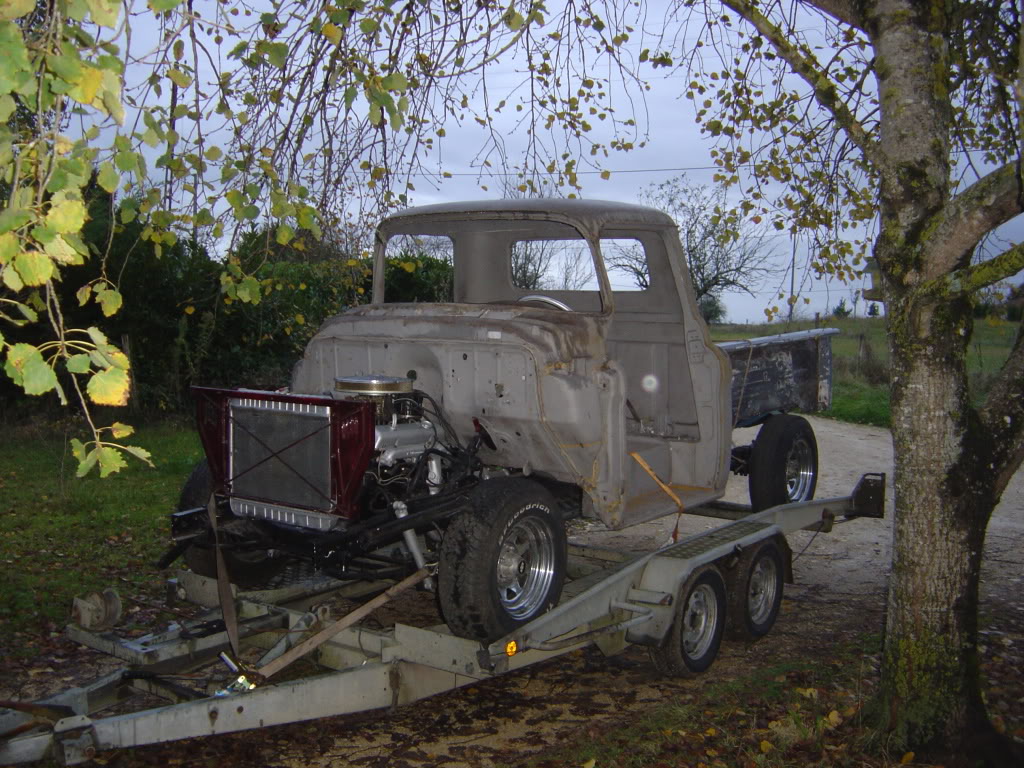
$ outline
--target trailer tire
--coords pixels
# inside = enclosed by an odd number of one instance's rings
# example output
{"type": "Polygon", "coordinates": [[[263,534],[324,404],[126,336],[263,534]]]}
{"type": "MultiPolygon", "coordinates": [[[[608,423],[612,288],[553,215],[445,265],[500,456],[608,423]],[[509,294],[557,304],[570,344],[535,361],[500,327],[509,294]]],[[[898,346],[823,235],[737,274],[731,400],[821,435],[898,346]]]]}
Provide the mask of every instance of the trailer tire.
{"type": "MultiPolygon", "coordinates": [[[[226,548],[223,552],[225,565],[231,582],[241,587],[249,587],[265,584],[283,571],[287,564],[286,558],[271,557],[266,550],[235,551],[226,548]]],[[[182,489],[178,505],[179,510],[207,507],[213,491],[213,481],[208,462],[204,460],[197,463],[182,489]]],[[[184,552],[184,561],[193,572],[208,578],[217,579],[216,551],[212,545],[212,534],[206,541],[190,545],[184,552]]],[[[237,533],[242,534],[242,529],[249,521],[227,521],[221,530],[223,536],[231,537],[233,528],[238,528],[237,533]]]]}
{"type": "Polygon", "coordinates": [[[783,557],[776,542],[770,539],[747,547],[740,556],[729,578],[727,635],[731,638],[742,640],[756,640],[768,634],[776,621],[781,605],[783,594],[783,557]]]}
{"type": "Polygon", "coordinates": [[[761,427],[753,444],[750,459],[749,492],[752,509],[756,512],[778,505],[809,500],[814,497],[818,471],[818,455],[816,441],[813,430],[807,420],[801,417],[787,414],[771,416],[761,427]]]}
{"type": "Polygon", "coordinates": [[[726,587],[720,571],[713,565],[706,565],[694,571],[681,588],[672,626],[660,646],[649,649],[656,668],[662,675],[674,677],[686,676],[701,673],[711,666],[719,651],[726,621],[727,607],[726,587]]]}
{"type": "Polygon", "coordinates": [[[567,546],[564,525],[552,495],[537,483],[521,478],[497,478],[483,481],[474,492],[471,506],[456,515],[448,526],[441,546],[438,579],[438,599],[442,615],[454,635],[490,643],[557,605],[565,577],[567,546]]]}

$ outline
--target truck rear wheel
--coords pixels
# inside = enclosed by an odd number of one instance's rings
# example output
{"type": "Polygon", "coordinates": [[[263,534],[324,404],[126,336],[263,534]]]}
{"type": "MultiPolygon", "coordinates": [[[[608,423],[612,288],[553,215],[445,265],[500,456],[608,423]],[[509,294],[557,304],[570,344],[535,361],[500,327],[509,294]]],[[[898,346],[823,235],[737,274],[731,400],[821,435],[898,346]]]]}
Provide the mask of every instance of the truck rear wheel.
{"type": "Polygon", "coordinates": [[[489,642],[505,635],[543,613],[558,602],[565,576],[567,551],[564,525],[551,494],[537,483],[521,478],[497,478],[482,482],[475,491],[472,506],[455,517],[448,526],[441,547],[438,580],[438,597],[442,614],[450,629],[457,636],[489,642]]]}
{"type": "Polygon", "coordinates": [[[752,510],[759,511],[778,505],[809,500],[814,497],[818,471],[818,455],[816,441],[813,430],[807,420],[801,417],[787,414],[780,414],[769,418],[760,429],[751,451],[749,481],[749,492],[752,510]]]}
{"type": "Polygon", "coordinates": [[[776,621],[781,605],[783,593],[783,558],[778,546],[773,540],[767,540],[746,548],[740,557],[730,578],[728,621],[728,635],[736,639],[755,640],[767,635],[776,621]]]}
{"type": "Polygon", "coordinates": [[[710,667],[719,652],[726,618],[726,588],[721,574],[715,566],[709,565],[696,569],[681,588],[672,626],[661,645],[650,650],[651,657],[660,674],[676,677],[700,673],[710,667]]]}
{"type": "MultiPolygon", "coordinates": [[[[241,550],[223,549],[224,559],[230,581],[241,587],[250,587],[266,583],[279,574],[287,565],[286,558],[272,558],[266,550],[241,550]]],[[[197,463],[182,490],[178,505],[179,510],[207,507],[213,491],[213,480],[208,464],[205,460],[197,463]]],[[[184,561],[193,572],[209,578],[217,579],[217,565],[212,533],[208,531],[208,541],[193,544],[184,551],[184,561]]],[[[241,520],[228,522],[221,530],[222,538],[230,539],[235,535],[244,535],[243,527],[249,522],[241,520]]]]}

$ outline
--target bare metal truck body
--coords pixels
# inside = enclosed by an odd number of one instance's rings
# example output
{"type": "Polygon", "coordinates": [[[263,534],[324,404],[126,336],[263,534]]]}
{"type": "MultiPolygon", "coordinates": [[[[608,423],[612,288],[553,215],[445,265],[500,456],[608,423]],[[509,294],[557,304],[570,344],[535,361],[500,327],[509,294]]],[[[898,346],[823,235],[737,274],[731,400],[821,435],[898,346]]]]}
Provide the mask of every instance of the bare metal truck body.
{"type": "MultiPolygon", "coordinates": [[[[675,223],[661,212],[626,204],[559,200],[536,200],[428,206],[391,217],[379,228],[373,303],[332,318],[320,329],[294,373],[292,390],[305,393],[331,392],[338,377],[356,375],[400,377],[414,375],[417,388],[433,394],[468,440],[474,419],[488,431],[496,447],[479,452],[485,463],[578,486],[585,492],[587,511],[610,527],[620,529],[679,509],[631,454],[638,454],[689,508],[721,497],[728,479],[734,418],[731,361],[711,340],[695,300],[675,223]],[[455,279],[452,304],[388,304],[383,265],[390,238],[444,237],[451,240],[455,279]],[[588,251],[597,284],[586,290],[522,287],[513,284],[512,257],[518,243],[575,242],[588,251]],[[648,280],[645,290],[615,290],[601,250],[603,243],[635,242],[646,257],[648,280]]],[[[782,391],[793,378],[791,355],[780,364],[790,366],[767,383],[791,401],[755,402],[763,411],[744,414],[744,422],[779,409],[828,407],[828,372],[813,393],[782,391]]],[[[752,398],[736,392],[747,412],[752,398]]],[[[737,362],[747,372],[743,352],[737,362]]]]}
{"type": "Polygon", "coordinates": [[[0,764],[24,763],[50,756],[67,765],[89,761],[101,751],[410,703],[592,644],[611,655],[631,643],[646,645],[658,670],[667,676],[700,673],[714,662],[724,633],[754,641],[770,631],[780,611],[784,579],[792,576],[787,534],[803,529],[827,531],[838,517],[882,516],[885,476],[866,476],[850,496],[814,501],[818,449],[807,421],[785,411],[827,408],[830,396],[829,330],[713,345],[699,313],[674,223],[658,211],[614,203],[542,200],[432,206],[393,215],[379,227],[372,304],[348,310],[324,323],[298,363],[288,392],[195,388],[199,431],[207,457],[187,481],[171,527],[175,542],[163,565],[183,553],[189,567],[172,582],[172,592],[210,612],[141,637],[121,638],[105,630],[118,621],[119,601],[112,591],[77,601],[71,637],[126,661],[129,667],[41,702],[5,702],[0,715],[0,764]],[[615,529],[685,510],[734,520],[641,555],[567,544],[565,521],[582,513],[615,529]],[[441,245],[454,261],[453,302],[389,304],[384,259],[397,253],[408,258],[441,245]],[[433,591],[443,624],[378,628],[359,623],[370,612],[413,585],[433,591]],[[171,701],[169,706],[100,716],[100,712],[139,690],[171,701]],[[751,506],[720,503],[729,471],[749,475],[751,506]],[[270,678],[302,655],[317,662],[317,676],[277,683],[270,678]],[[328,593],[355,600],[377,595],[335,622],[323,608],[328,593]],[[732,428],[761,426],[752,445],[732,446],[732,428]],[[220,655],[232,674],[208,670],[220,655]]]}

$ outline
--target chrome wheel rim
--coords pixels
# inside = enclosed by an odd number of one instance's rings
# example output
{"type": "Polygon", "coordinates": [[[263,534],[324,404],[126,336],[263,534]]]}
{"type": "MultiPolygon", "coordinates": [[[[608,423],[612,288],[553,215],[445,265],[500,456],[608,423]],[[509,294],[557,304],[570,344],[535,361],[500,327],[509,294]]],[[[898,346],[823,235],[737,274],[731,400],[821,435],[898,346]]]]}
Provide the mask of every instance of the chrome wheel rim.
{"type": "Polygon", "coordinates": [[[510,529],[501,545],[496,566],[496,575],[498,595],[503,608],[509,616],[516,620],[524,619],[545,608],[545,603],[555,575],[555,545],[547,526],[538,518],[526,518],[519,521],[510,529]]]}
{"type": "Polygon", "coordinates": [[[801,437],[794,441],[786,458],[785,474],[788,500],[794,502],[808,500],[815,476],[814,453],[810,444],[805,438],[801,437]]]}
{"type": "Polygon", "coordinates": [[[683,617],[682,643],[684,654],[691,659],[698,659],[705,655],[713,643],[718,622],[718,603],[714,588],[708,584],[700,584],[690,594],[683,617]]]}
{"type": "Polygon", "coordinates": [[[757,560],[751,573],[748,585],[747,602],[748,615],[752,623],[756,625],[762,624],[770,617],[776,598],[778,586],[776,563],[771,557],[762,557],[757,560]]]}

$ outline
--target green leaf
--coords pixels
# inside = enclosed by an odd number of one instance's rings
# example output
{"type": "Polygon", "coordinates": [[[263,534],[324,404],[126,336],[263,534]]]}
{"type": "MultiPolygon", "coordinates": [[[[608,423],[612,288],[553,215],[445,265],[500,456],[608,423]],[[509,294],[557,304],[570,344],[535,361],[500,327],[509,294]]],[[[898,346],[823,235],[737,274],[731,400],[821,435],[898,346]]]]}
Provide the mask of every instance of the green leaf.
{"type": "Polygon", "coordinates": [[[379,27],[379,23],[375,19],[369,18],[365,18],[359,22],[359,28],[365,35],[370,36],[374,34],[379,27]]]}
{"type": "Polygon", "coordinates": [[[76,438],[71,438],[70,443],[73,457],[80,462],[84,459],[86,447],[81,441],[76,438]]]}
{"type": "Polygon", "coordinates": [[[237,299],[243,302],[250,302],[254,304],[258,304],[261,297],[260,285],[256,278],[252,276],[247,276],[237,285],[236,292],[237,299]]]}
{"type": "Polygon", "coordinates": [[[70,51],[76,55],[71,55],[64,53],[57,55],[50,55],[46,57],[46,61],[48,68],[60,78],[70,84],[76,83],[81,74],[82,64],[73,47],[70,51]]]}
{"type": "Polygon", "coordinates": [[[16,108],[14,100],[9,94],[0,95],[0,123],[5,123],[14,112],[16,108]]]}
{"type": "Polygon", "coordinates": [[[35,8],[36,4],[35,0],[5,0],[4,4],[0,6],[0,21],[8,21],[19,18],[28,14],[35,8]]]}
{"type": "Polygon", "coordinates": [[[286,223],[282,223],[277,227],[275,239],[277,243],[281,245],[287,245],[293,238],[295,233],[293,227],[286,223]]]}
{"type": "Polygon", "coordinates": [[[204,155],[208,161],[215,162],[220,160],[223,155],[222,150],[216,146],[209,146],[204,153],[204,155]]]}
{"type": "Polygon", "coordinates": [[[100,477],[103,478],[111,474],[119,471],[127,466],[122,453],[118,447],[110,446],[103,446],[96,449],[100,468],[100,477]]]}
{"type": "Polygon", "coordinates": [[[95,294],[104,315],[108,317],[113,316],[122,307],[122,295],[116,290],[109,287],[96,288],[95,294]]]}
{"type": "Polygon", "coordinates": [[[56,236],[48,243],[44,247],[45,253],[53,260],[60,264],[67,265],[79,265],[84,263],[84,258],[65,238],[75,237],[72,233],[64,236],[56,236]]]}
{"type": "Polygon", "coordinates": [[[24,284],[13,263],[4,267],[2,273],[2,281],[11,291],[18,292],[24,288],[24,284]]]}
{"type": "Polygon", "coordinates": [[[79,306],[84,306],[88,301],[91,296],[92,288],[90,284],[86,284],[80,287],[76,293],[76,297],[79,303],[79,306]]]}
{"type": "Polygon", "coordinates": [[[111,434],[116,439],[120,439],[129,436],[135,432],[134,427],[118,422],[111,425],[111,434]]]}
{"type": "Polygon", "coordinates": [[[121,5],[119,0],[86,0],[92,19],[96,24],[110,28],[115,28],[117,23],[119,12],[121,5]]]}
{"type": "Polygon", "coordinates": [[[122,449],[141,460],[151,467],[154,466],[151,460],[151,455],[149,451],[137,446],[121,446],[122,449]]]}
{"type": "Polygon", "coordinates": [[[8,351],[5,369],[14,382],[23,388],[26,394],[33,395],[43,394],[57,387],[57,379],[55,373],[45,361],[39,349],[29,344],[20,343],[11,346],[8,351]]]}
{"type": "Polygon", "coordinates": [[[94,449],[84,456],[80,456],[75,452],[76,448],[75,443],[77,443],[84,455],[85,446],[77,440],[72,440],[73,452],[76,457],[79,461],[79,465],[75,475],[81,478],[88,474],[96,464],[99,457],[99,449],[94,449]]]}
{"type": "Polygon", "coordinates": [[[0,214],[0,234],[6,233],[22,227],[34,219],[31,211],[19,208],[6,208],[0,214]]]}
{"type": "Polygon", "coordinates": [[[107,192],[113,194],[117,189],[120,183],[120,174],[109,161],[105,161],[100,166],[97,180],[100,186],[107,192]]]}
{"type": "Polygon", "coordinates": [[[346,110],[350,110],[358,94],[357,88],[353,86],[349,86],[344,93],[344,102],[346,110]]]}
{"type": "Polygon", "coordinates": [[[86,210],[84,205],[81,201],[73,200],[65,200],[51,207],[46,218],[47,226],[60,234],[80,231],[85,222],[86,210]]]}
{"type": "Polygon", "coordinates": [[[192,77],[176,68],[171,68],[165,75],[176,85],[181,88],[188,88],[192,81],[192,77]]]}
{"type": "Polygon", "coordinates": [[[117,367],[111,367],[94,374],[90,379],[87,386],[87,392],[91,400],[98,405],[122,406],[127,404],[130,385],[130,379],[127,371],[117,367]]]}
{"type": "Polygon", "coordinates": [[[175,9],[183,0],[148,0],[148,7],[155,12],[164,12],[175,9]]]}
{"type": "Polygon", "coordinates": [[[91,363],[89,355],[84,353],[71,356],[67,360],[66,365],[68,372],[79,374],[83,374],[89,371],[91,363]]]}
{"type": "Polygon", "coordinates": [[[53,276],[53,262],[47,254],[37,251],[23,251],[16,256],[13,263],[25,285],[32,286],[44,285],[53,276]]]}
{"type": "Polygon", "coordinates": [[[268,59],[272,65],[283,70],[286,64],[289,50],[287,44],[283,43],[261,43],[266,53],[268,59]]]}
{"type": "Polygon", "coordinates": [[[0,235],[0,265],[8,264],[20,251],[20,242],[16,235],[9,232],[0,235]]]}
{"type": "Polygon", "coordinates": [[[386,76],[382,81],[382,86],[386,89],[392,91],[404,92],[408,87],[408,81],[404,74],[397,72],[393,72],[386,76]]]}

